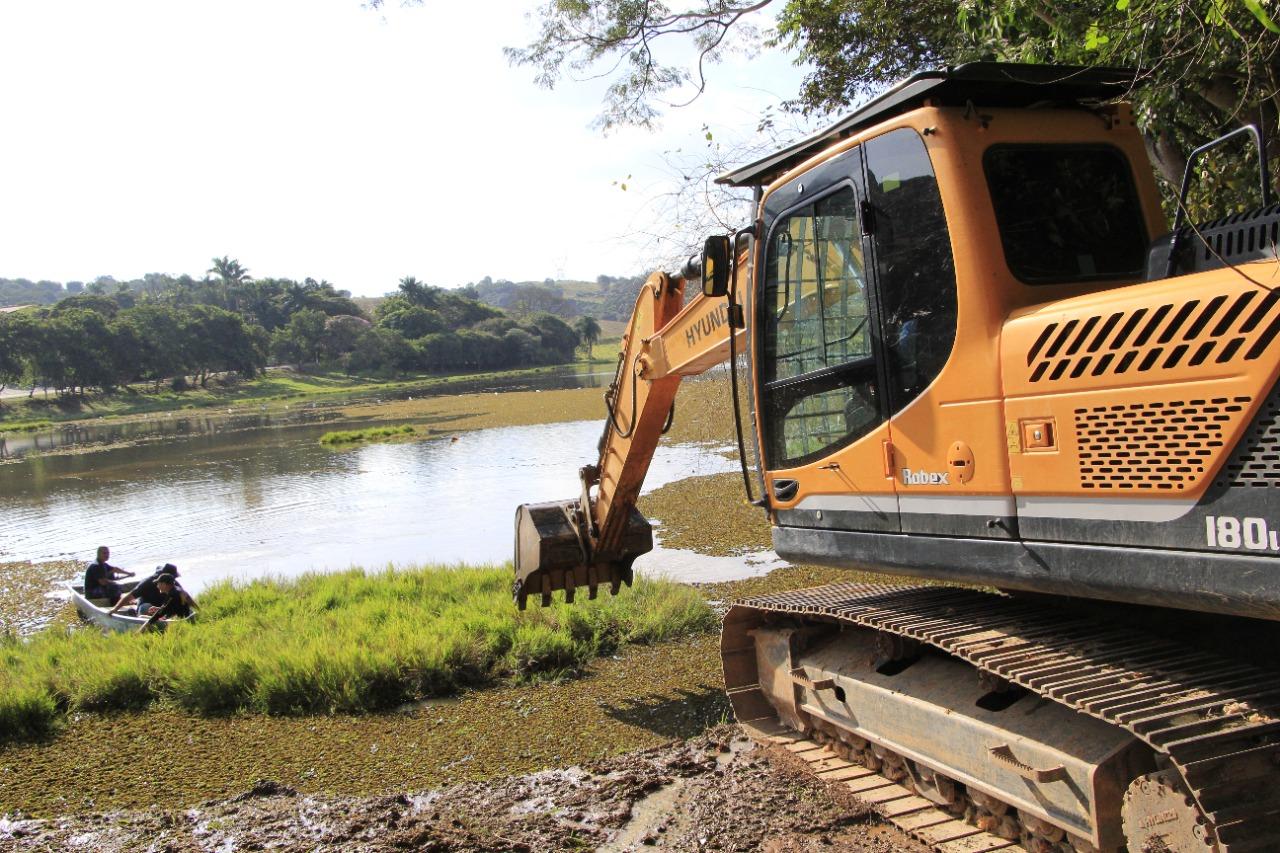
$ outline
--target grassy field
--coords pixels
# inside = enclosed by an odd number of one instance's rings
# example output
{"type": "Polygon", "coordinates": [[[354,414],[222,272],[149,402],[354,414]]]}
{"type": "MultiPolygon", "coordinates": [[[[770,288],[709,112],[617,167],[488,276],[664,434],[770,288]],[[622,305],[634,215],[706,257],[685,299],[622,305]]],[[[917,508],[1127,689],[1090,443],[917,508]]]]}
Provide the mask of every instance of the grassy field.
{"type": "Polygon", "coordinates": [[[641,579],[628,595],[518,612],[510,600],[510,568],[425,567],[369,574],[361,570],[235,585],[224,583],[204,592],[198,621],[157,634],[103,634],[93,631],[45,631],[24,642],[8,638],[0,649],[0,737],[33,738],[50,733],[65,712],[135,710],[161,703],[204,715],[251,711],[273,714],[330,713],[387,710],[411,701],[450,695],[464,688],[566,674],[628,643],[653,643],[713,629],[717,619],[698,591],[676,583],[641,579]]]}

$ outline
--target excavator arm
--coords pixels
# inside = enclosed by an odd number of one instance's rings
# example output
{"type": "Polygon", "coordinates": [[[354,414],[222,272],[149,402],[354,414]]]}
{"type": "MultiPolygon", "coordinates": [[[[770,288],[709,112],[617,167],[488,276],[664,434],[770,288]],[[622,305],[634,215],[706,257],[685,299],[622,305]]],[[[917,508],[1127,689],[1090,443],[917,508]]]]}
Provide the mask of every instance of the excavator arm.
{"type": "MultiPolygon", "coordinates": [[[[680,276],[655,271],[642,286],[621,345],[617,373],[605,396],[608,413],[596,463],[580,468],[581,495],[576,499],[518,506],[515,527],[515,599],[523,610],[530,595],[540,596],[543,606],[550,604],[553,591],[564,590],[566,601],[572,602],[577,587],[586,586],[592,599],[602,583],[615,594],[623,583],[631,585],[633,560],[652,549],[651,525],[634,506],[660,439],[670,425],[681,378],[699,374],[730,357],[731,304],[728,296],[701,293],[685,305],[685,285],[701,281],[704,267],[710,279],[714,264],[705,257],[701,265],[691,263],[680,276]]],[[[742,322],[735,322],[735,346],[743,335],[742,322]]],[[[736,268],[745,273],[745,263],[736,268]]]]}

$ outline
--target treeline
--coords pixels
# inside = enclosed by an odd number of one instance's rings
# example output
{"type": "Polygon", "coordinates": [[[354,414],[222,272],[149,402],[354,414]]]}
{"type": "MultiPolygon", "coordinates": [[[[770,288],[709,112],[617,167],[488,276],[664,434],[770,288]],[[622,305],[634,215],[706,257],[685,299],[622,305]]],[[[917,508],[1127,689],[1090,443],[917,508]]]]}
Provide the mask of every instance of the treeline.
{"type": "Polygon", "coordinates": [[[159,382],[189,375],[204,383],[213,372],[234,371],[250,378],[265,366],[268,336],[260,326],[248,325],[238,315],[207,304],[185,307],[145,304],[123,309],[109,297],[75,296],[64,299],[49,309],[0,316],[0,387],[21,381],[62,392],[82,392],[90,387],[111,391],[125,384],[143,380],[159,382]]]}
{"type": "Polygon", "coordinates": [[[317,280],[253,279],[237,261],[220,257],[204,280],[158,275],[106,287],[100,278],[76,295],[64,296],[53,305],[0,315],[0,386],[22,383],[77,394],[93,387],[109,391],[134,382],[168,383],[180,389],[194,383],[205,387],[213,374],[232,373],[251,378],[270,364],[317,365],[349,372],[395,373],[500,368],[570,362],[580,341],[577,332],[558,317],[539,312],[517,320],[464,294],[424,285],[410,276],[367,317],[346,292],[317,280]]]}
{"type": "Polygon", "coordinates": [[[59,282],[44,280],[33,282],[27,279],[12,279],[0,278],[0,307],[22,305],[50,305],[70,294],[82,292],[85,286],[82,282],[68,282],[65,286],[59,282]]]}

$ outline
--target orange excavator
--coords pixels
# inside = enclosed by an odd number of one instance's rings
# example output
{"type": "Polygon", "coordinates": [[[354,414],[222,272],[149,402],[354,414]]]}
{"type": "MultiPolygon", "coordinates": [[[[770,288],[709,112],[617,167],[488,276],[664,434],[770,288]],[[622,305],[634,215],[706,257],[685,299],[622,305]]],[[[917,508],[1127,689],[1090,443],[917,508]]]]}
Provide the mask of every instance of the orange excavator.
{"type": "Polygon", "coordinates": [[[597,462],[582,468],[580,497],[516,510],[516,601],[629,584],[633,559],[653,547],[650,526],[634,506],[649,463],[671,417],[680,380],[723,361],[744,374],[749,427],[739,427],[739,451],[754,442],[755,469],[742,465],[747,497],[769,514],[775,551],[786,560],[885,574],[884,584],[842,583],[734,603],[725,616],[721,644],[726,685],[737,719],[757,737],[784,745],[827,781],[847,786],[937,851],[1280,851],[1280,663],[1280,216],[1257,128],[1244,128],[1191,154],[1175,224],[1169,229],[1126,94],[1134,76],[1123,70],[981,63],[916,75],[819,134],[719,179],[755,191],[755,220],[733,235],[713,237],[681,274],[654,273],[641,288],[623,343],[597,462]],[[1209,222],[1184,216],[1189,185],[1204,152],[1240,134],[1256,150],[1262,205],[1209,222]]]}

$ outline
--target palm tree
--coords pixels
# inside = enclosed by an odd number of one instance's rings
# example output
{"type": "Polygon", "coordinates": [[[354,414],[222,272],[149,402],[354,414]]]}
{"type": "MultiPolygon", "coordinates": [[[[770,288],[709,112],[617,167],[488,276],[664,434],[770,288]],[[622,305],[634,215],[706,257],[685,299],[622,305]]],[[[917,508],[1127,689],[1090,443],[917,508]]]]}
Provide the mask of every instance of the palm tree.
{"type": "Polygon", "coordinates": [[[212,258],[212,267],[205,272],[217,275],[222,283],[224,306],[227,310],[236,311],[231,294],[233,286],[237,288],[241,285],[251,280],[248,269],[242,266],[238,260],[224,256],[220,258],[212,258]]]}
{"type": "Polygon", "coordinates": [[[574,325],[575,330],[586,347],[588,362],[592,361],[592,346],[599,340],[602,330],[599,324],[593,317],[584,315],[577,320],[574,325]]]}
{"type": "Polygon", "coordinates": [[[406,276],[401,279],[398,286],[400,293],[411,304],[426,308],[434,308],[438,307],[438,301],[432,287],[419,281],[413,276],[406,276]]]}

